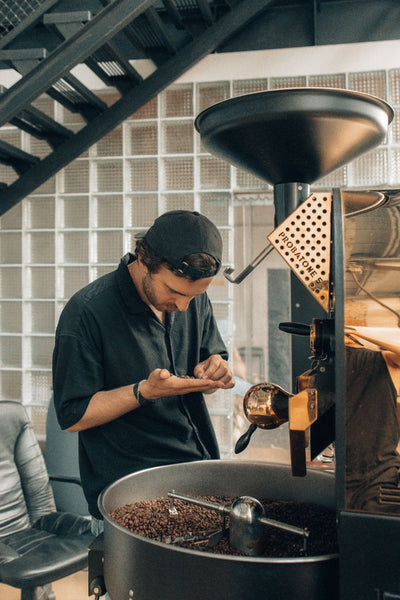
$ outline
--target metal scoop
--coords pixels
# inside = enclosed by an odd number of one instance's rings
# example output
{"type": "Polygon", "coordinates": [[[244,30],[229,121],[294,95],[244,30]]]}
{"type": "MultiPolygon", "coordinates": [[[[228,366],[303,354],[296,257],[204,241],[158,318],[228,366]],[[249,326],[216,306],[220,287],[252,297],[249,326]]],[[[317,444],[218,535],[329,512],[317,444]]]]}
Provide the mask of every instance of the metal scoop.
{"type": "MultiPolygon", "coordinates": [[[[220,512],[225,516],[230,515],[229,540],[230,545],[240,551],[250,556],[258,556],[262,554],[265,543],[265,531],[263,526],[267,525],[297,534],[304,538],[302,553],[307,554],[307,540],[309,536],[309,530],[294,526],[278,521],[272,519],[266,518],[263,506],[257,499],[249,496],[241,496],[234,500],[230,507],[198,498],[181,494],[171,491],[167,495],[171,499],[170,514],[176,514],[176,507],[174,506],[173,499],[177,499],[220,512]]],[[[227,531],[225,528],[220,531],[227,531]]]]}

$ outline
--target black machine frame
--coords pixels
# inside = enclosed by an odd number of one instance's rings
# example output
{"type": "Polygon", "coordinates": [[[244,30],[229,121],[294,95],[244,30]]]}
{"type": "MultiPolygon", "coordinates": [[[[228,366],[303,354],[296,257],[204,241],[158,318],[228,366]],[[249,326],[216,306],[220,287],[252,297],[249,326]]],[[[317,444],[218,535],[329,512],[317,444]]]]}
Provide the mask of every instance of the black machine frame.
{"type": "Polygon", "coordinates": [[[345,254],[344,250],[345,212],[343,198],[340,190],[336,188],[333,192],[333,224],[332,272],[335,290],[335,359],[335,415],[336,441],[335,445],[336,461],[336,493],[338,516],[340,591],[340,600],[395,600],[400,598],[399,558],[400,554],[400,519],[397,515],[379,514],[346,509],[346,486],[345,482],[346,464],[345,448],[346,444],[346,406],[344,342],[345,308],[345,254]]]}

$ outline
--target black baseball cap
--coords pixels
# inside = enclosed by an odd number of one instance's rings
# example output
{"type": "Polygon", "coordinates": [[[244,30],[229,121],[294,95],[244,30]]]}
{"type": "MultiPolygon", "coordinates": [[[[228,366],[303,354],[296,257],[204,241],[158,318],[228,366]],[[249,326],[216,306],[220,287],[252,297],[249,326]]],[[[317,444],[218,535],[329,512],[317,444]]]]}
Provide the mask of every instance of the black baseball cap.
{"type": "Polygon", "coordinates": [[[193,278],[202,278],[211,277],[217,274],[221,265],[222,257],[222,238],[216,226],[206,217],[195,211],[174,210],[165,213],[158,217],[148,231],[135,236],[144,239],[155,253],[175,269],[183,274],[193,278]],[[215,269],[205,270],[198,269],[188,264],[185,259],[195,253],[205,253],[213,257],[218,265],[215,269]]]}

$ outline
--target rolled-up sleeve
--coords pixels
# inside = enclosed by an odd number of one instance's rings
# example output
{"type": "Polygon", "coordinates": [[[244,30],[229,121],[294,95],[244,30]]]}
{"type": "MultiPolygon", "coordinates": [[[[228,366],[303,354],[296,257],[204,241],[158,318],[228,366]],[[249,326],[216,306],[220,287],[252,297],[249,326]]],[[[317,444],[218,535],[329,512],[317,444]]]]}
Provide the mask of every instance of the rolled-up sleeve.
{"type": "Polygon", "coordinates": [[[91,398],[95,393],[103,388],[103,371],[100,363],[96,359],[96,354],[77,336],[70,334],[60,334],[56,339],[53,357],[53,387],[54,401],[60,426],[64,429],[71,427],[83,417],[91,398]]]}

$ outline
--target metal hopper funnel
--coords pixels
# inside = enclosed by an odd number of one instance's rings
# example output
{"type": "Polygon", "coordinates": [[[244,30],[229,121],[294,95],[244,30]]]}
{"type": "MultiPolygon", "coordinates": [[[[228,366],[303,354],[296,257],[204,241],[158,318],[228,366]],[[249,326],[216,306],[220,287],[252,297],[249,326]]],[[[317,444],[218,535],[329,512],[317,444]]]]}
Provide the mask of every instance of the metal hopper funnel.
{"type": "MultiPolygon", "coordinates": [[[[202,112],[196,117],[195,126],[206,149],[233,164],[249,171],[274,185],[275,225],[282,223],[310,193],[310,184],[379,144],[384,138],[394,115],[393,109],[381,99],[358,92],[329,88],[289,88],[240,96],[215,104],[202,112]]],[[[231,282],[240,283],[268,254],[271,249],[267,246],[235,280],[231,278],[232,268],[226,269],[225,274],[231,282]]],[[[357,207],[359,211],[377,205],[376,194],[365,193],[357,196],[357,207]]]]}
{"type": "Polygon", "coordinates": [[[280,183],[299,182],[310,184],[379,144],[385,137],[388,125],[393,118],[393,109],[387,104],[378,98],[357,92],[327,88],[289,88],[245,95],[221,102],[201,112],[196,118],[195,126],[201,137],[202,143],[207,150],[275,185],[280,183]]]}
{"type": "MultiPolygon", "coordinates": [[[[249,171],[274,185],[275,223],[280,224],[310,193],[310,184],[376,146],[383,140],[394,115],[393,109],[381,99],[358,92],[331,88],[289,88],[256,93],[237,97],[215,104],[199,114],[195,121],[195,127],[200,134],[203,146],[211,153],[223,158],[234,165],[249,171]]],[[[372,200],[366,196],[366,204],[372,200]]]]}

